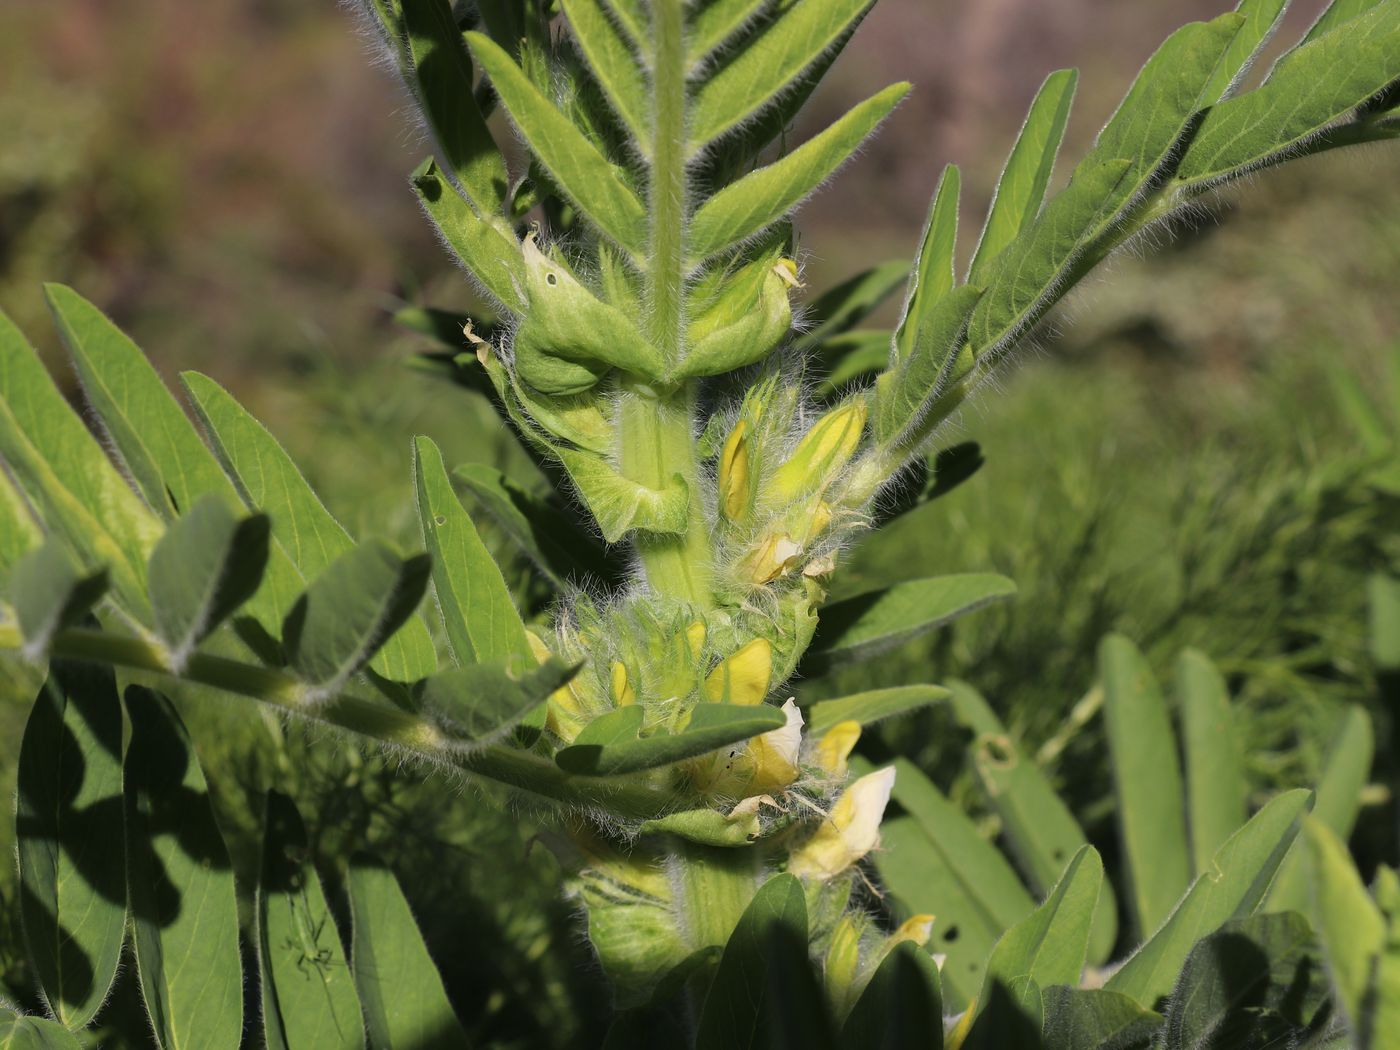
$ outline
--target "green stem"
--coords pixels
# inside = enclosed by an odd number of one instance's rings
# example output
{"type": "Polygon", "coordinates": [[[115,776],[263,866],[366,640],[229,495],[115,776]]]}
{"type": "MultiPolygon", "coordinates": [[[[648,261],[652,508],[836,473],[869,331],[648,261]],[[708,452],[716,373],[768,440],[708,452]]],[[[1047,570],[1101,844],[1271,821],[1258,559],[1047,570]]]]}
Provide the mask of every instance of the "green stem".
{"type": "Polygon", "coordinates": [[[676,839],[671,848],[673,886],[684,929],[692,950],[726,943],[759,887],[759,850],[753,847],[727,848],[708,847],[676,839]]]}
{"type": "MultiPolygon", "coordinates": [[[[648,584],[655,593],[681,598],[703,609],[712,606],[710,579],[712,558],[700,490],[694,423],[696,409],[694,384],[689,382],[673,393],[634,383],[624,391],[619,431],[621,471],[631,480],[657,490],[670,486],[678,475],[689,489],[687,525],[682,534],[640,534],[636,543],[648,584]]],[[[650,243],[645,272],[648,334],[667,362],[677,363],[684,353],[684,261],[687,212],[684,0],[654,0],[652,21],[653,117],[652,175],[649,196],[650,243]]]]}
{"type": "MultiPolygon", "coordinates": [[[[56,634],[50,645],[50,656],[89,661],[181,679],[259,701],[295,715],[314,719],[380,742],[411,750],[461,769],[567,805],[599,805],[626,819],[641,820],[657,817],[675,807],[673,795],[627,778],[583,777],[567,773],[547,759],[524,750],[498,745],[465,749],[433,723],[413,713],[370,698],[346,694],[310,703],[304,683],[280,671],[205,653],[194,653],[177,675],[161,648],[145,639],[90,629],[69,629],[56,634]]],[[[12,624],[0,628],[0,649],[20,649],[21,640],[12,624]]]]}

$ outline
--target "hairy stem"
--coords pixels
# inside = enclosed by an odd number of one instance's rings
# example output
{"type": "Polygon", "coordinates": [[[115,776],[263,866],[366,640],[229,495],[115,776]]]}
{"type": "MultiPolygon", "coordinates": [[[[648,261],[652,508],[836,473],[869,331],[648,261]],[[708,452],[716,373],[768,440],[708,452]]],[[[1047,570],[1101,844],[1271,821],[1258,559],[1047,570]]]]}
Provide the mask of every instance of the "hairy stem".
{"type": "MultiPolygon", "coordinates": [[[[710,582],[711,553],[700,490],[694,431],[695,395],[693,383],[687,382],[676,392],[663,392],[638,384],[625,392],[619,428],[621,469],[625,477],[654,489],[666,488],[679,476],[688,488],[689,500],[686,529],[679,535],[639,534],[637,547],[648,584],[655,593],[681,598],[703,609],[712,605],[710,582]]],[[[652,19],[653,123],[652,178],[649,195],[650,245],[645,274],[648,334],[667,361],[678,362],[684,351],[684,243],[686,220],[686,98],[683,0],[655,0],[652,19]]]]}

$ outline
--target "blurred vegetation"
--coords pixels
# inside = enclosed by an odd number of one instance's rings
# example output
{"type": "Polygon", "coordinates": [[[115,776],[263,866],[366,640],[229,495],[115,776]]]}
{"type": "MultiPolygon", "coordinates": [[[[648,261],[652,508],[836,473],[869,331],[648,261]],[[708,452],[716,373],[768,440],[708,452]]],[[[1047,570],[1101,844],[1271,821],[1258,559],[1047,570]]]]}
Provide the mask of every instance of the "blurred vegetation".
{"type": "MultiPolygon", "coordinates": [[[[1020,597],[875,665],[891,684],[963,676],[984,692],[1031,751],[1040,749],[1093,835],[1104,827],[1107,776],[1098,722],[1076,707],[1093,686],[1094,644],[1107,629],[1130,634],[1162,665],[1188,644],[1218,660],[1248,715],[1250,773],[1258,790],[1310,780],[1342,704],[1365,702],[1379,725],[1377,779],[1387,784],[1396,770],[1394,714],[1366,643],[1366,577],[1400,571],[1400,494],[1393,437],[1400,434],[1400,190],[1392,155],[1318,160],[1263,178],[1244,203],[1226,202],[1140,259],[1127,257],[1055,322],[1067,331],[977,399],[945,442],[979,441],[987,465],[956,492],[900,520],[881,544],[852,552],[849,591],[923,573],[992,570],[1017,579],[1020,597]],[[1360,396],[1389,424],[1392,444],[1364,440],[1345,409],[1360,396]]],[[[228,383],[286,444],[348,528],[414,541],[407,441],[430,432],[452,462],[485,461],[529,481],[533,470],[483,398],[402,367],[420,342],[394,329],[387,316],[403,300],[465,310],[473,297],[431,240],[404,183],[423,146],[401,126],[407,100],[365,56],[350,19],[332,0],[214,0],[192,7],[169,0],[71,0],[59,6],[0,0],[0,306],[32,335],[47,334],[37,284],[49,278],[74,285],[109,311],[168,373],[196,367],[228,383]]],[[[606,995],[558,893],[558,870],[530,822],[473,787],[261,719],[200,710],[192,728],[224,795],[225,819],[252,835],[255,793],[272,784],[295,794],[318,828],[318,849],[329,870],[366,841],[390,858],[413,902],[454,920],[426,932],[465,1017],[480,1018],[479,1039],[501,1045],[587,1045],[606,995]]],[[[1085,142],[1133,70],[1093,45],[1105,36],[1150,46],[1166,28],[1221,4],[1005,0],[976,5],[884,0],[810,108],[813,123],[892,76],[910,76],[921,88],[866,157],[802,214],[808,283],[911,251],[927,194],[944,159],[964,160],[983,199],[1034,86],[1055,63],[1082,62],[1087,120],[1070,133],[1085,142]]],[[[956,791],[961,747],[951,720],[935,711],[888,725],[871,746],[911,755],[956,791]]],[[[1378,790],[1358,832],[1365,860],[1395,859],[1393,803],[1378,790]]],[[[16,968],[12,872],[0,876],[0,988],[25,985],[16,968]]],[[[0,791],[10,798],[25,703],[0,703],[0,791]]],[[[30,695],[33,683],[22,677],[7,694],[30,695]]]]}

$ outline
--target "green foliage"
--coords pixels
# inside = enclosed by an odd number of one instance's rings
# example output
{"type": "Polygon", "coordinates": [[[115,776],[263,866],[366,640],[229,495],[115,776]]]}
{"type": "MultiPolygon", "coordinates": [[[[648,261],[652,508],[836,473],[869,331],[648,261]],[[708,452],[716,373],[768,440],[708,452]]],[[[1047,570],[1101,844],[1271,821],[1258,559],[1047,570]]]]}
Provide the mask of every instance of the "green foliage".
{"type": "MultiPolygon", "coordinates": [[[[920,575],[827,602],[850,542],[876,522],[931,504],[981,465],[975,446],[947,450],[901,500],[888,495],[990,373],[1095,265],[1222,183],[1290,155],[1391,138],[1400,8],[1394,0],[1335,8],[1257,89],[1231,96],[1282,10],[1267,0],[1177,31],[1156,51],[1063,189],[1047,199],[1077,80],[1072,70],[1048,78],[1009,157],[963,284],[957,280],[958,169],[944,171],[913,266],[881,265],[816,297],[799,336],[801,274],[791,212],[851,157],[908,90],[892,84],[791,149],[785,131],[871,6],[867,0],[794,3],[564,0],[557,12],[534,1],[367,0],[366,12],[423,111],[439,155],[414,172],[414,190],[446,243],[495,302],[480,336],[467,318],[441,369],[490,399],[527,456],[560,491],[545,499],[483,468],[455,472],[489,519],[538,567],[550,594],[523,602],[457,493],[447,458],[426,436],[411,447],[422,555],[350,535],[274,436],[212,378],[182,375],[202,437],[127,337],[73,291],[51,286],[48,301],[117,463],[70,408],[16,328],[0,319],[0,449],[16,488],[4,490],[7,615],[0,642],[51,671],[24,732],[17,826],[27,945],[42,1001],[67,1030],[97,1022],[130,925],[141,999],[158,1045],[235,1044],[244,1000],[233,866],[257,875],[252,927],[263,1038],[272,1047],[462,1044],[469,1034],[393,873],[365,861],[324,873],[295,802],[268,793],[256,864],[220,834],[218,786],[196,759],[176,706],[201,709],[215,690],[476,779],[540,818],[623,1014],[609,1046],[671,1030],[698,1046],[944,1045],[943,1010],[962,1010],[949,1046],[1241,1046],[1330,1035],[1330,1005],[1304,918],[1262,914],[1313,795],[1282,792],[1250,816],[1224,681],[1203,657],[1184,656],[1178,676],[1184,756],[1149,662],[1124,636],[1103,640],[1099,680],[1116,790],[1123,891],[1137,947],[1096,993],[1078,989],[1085,967],[1113,959],[1120,920],[1090,836],[992,710],[969,686],[859,689],[800,711],[783,687],[870,660],[1015,592],[1011,580],[991,573],[920,575]],[[969,734],[968,760],[1020,873],[978,824],[908,760],[877,768],[852,752],[866,727],[945,706],[969,734]],[[176,704],[135,683],[125,693],[133,735],[124,757],[116,679],[93,665],[171,682],[176,704]],[[508,163],[488,120],[498,107],[523,141],[524,164],[508,163]],[[894,329],[860,328],[903,280],[905,306],[894,329]],[[888,932],[862,878],[868,858],[890,895],[888,932]],[[419,609],[431,584],[437,617],[419,609]]],[[[1336,931],[1359,915],[1373,932],[1400,892],[1370,903],[1325,833],[1314,833],[1316,914],[1353,1030],[1366,1039],[1382,941],[1344,948],[1336,931]]],[[[1350,830],[1371,730],[1355,718],[1345,724],[1319,792],[1319,826],[1350,830]]],[[[45,1026],[9,1017],[10,1029],[41,1038],[45,1026]]],[[[440,336],[447,316],[409,315],[440,336]]]]}

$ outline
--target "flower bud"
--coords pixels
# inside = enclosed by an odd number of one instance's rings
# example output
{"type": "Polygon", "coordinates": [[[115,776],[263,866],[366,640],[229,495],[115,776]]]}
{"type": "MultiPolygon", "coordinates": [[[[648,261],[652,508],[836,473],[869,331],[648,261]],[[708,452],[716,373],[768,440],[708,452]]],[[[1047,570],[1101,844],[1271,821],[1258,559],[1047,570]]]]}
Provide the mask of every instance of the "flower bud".
{"type": "Polygon", "coordinates": [[[835,778],[844,778],[848,771],[848,759],[861,734],[861,724],[854,720],[846,720],[831,727],[817,743],[813,757],[817,765],[823,770],[835,778]]]}
{"type": "Polygon", "coordinates": [[[613,661],[610,666],[610,691],[614,704],[620,707],[635,704],[637,699],[635,690],[630,683],[626,666],[620,661],[613,661]]]}
{"type": "Polygon", "coordinates": [[[816,832],[791,855],[788,870],[802,878],[827,880],[835,877],[860,860],[879,844],[879,826],[895,781],[895,767],[886,767],[857,780],[842,794],[816,832]]]}
{"type": "Polygon", "coordinates": [[[703,621],[697,620],[690,624],[685,630],[685,640],[692,659],[698,662],[701,658],[706,637],[706,626],[703,621]]]}
{"type": "Polygon", "coordinates": [[[718,665],[705,680],[704,691],[708,700],[743,705],[756,705],[762,702],[769,690],[772,666],[772,646],[766,639],[758,638],[748,643],[718,665]]]}
{"type": "Polygon", "coordinates": [[[792,456],[775,471],[764,492],[765,497],[785,504],[809,493],[823,489],[850,459],[860,443],[868,412],[865,399],[857,397],[834,409],[821,418],[800,441],[792,456]]]}
{"type": "Polygon", "coordinates": [[[719,458],[718,477],[719,506],[721,514],[730,521],[739,521],[748,514],[750,491],[750,462],[747,439],[748,425],[746,420],[740,419],[734,426],[725,442],[719,458]]]}
{"type": "Polygon", "coordinates": [[[764,256],[723,279],[718,295],[698,313],[687,328],[688,351],[671,378],[678,379],[722,374],[760,361],[776,348],[790,327],[792,315],[785,269],[771,263],[772,256],[764,256]]]}

